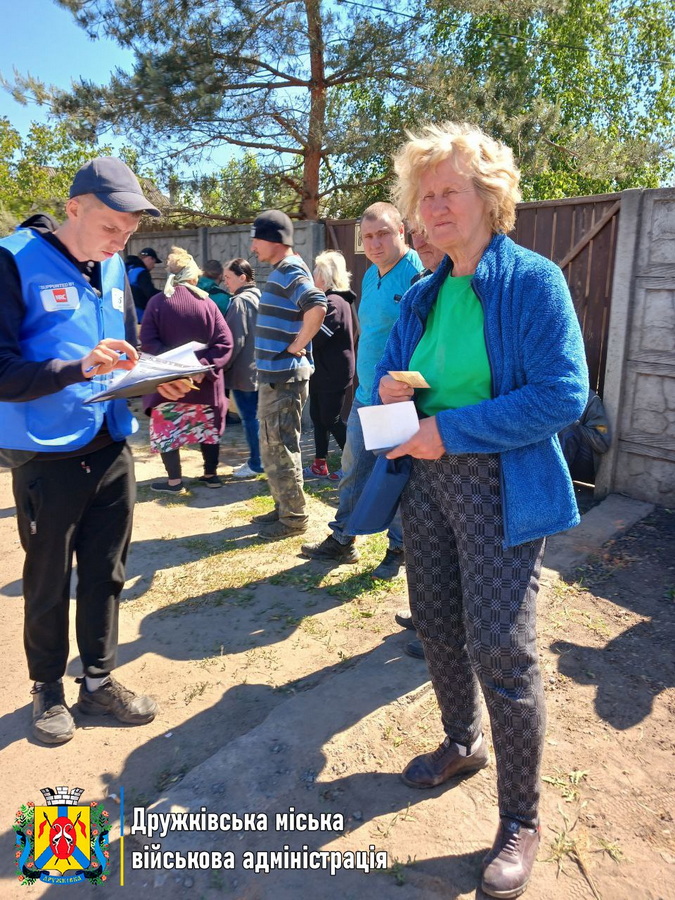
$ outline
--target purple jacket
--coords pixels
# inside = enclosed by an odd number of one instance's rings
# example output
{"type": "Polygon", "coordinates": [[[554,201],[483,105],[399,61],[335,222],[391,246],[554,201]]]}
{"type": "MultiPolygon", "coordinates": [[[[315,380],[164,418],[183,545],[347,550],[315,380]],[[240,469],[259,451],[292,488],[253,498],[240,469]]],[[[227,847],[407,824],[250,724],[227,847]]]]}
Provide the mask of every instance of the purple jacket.
{"type": "MultiPolygon", "coordinates": [[[[217,306],[211,298],[201,299],[194,295],[184,285],[176,285],[175,292],[170,298],[159,292],[148,301],[140,331],[141,350],[155,355],[195,340],[208,346],[205,350],[197,351],[196,356],[202,364],[214,364],[217,368],[205,376],[199,388],[188,392],[183,399],[185,403],[209,405],[214,409],[216,426],[221,434],[224,427],[226,406],[222,369],[228,362],[232,353],[233,343],[231,332],[217,306]]],[[[166,401],[158,392],[143,397],[143,404],[147,414],[153,408],[166,401]]]]}

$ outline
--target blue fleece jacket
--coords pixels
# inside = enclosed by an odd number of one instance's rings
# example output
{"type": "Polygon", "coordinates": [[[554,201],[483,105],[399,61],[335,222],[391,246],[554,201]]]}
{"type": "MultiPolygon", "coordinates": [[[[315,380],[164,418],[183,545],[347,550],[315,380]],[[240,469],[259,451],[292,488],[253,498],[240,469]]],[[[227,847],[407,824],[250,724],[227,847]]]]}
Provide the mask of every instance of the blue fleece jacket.
{"type": "MultiPolygon", "coordinates": [[[[495,235],[480,261],[471,284],[484,309],[486,344],[492,376],[492,398],[468,407],[442,411],[436,417],[443,444],[449,454],[499,454],[505,537],[504,546],[513,546],[573,527],[580,521],[572,484],[556,433],[582,415],[588,393],[588,375],[581,332],[566,282],[558,265],[518,245],[504,235],[495,235]]],[[[380,402],[377,393],[380,378],[390,370],[406,370],[442,283],[453,267],[447,255],[435,273],[412,286],[402,300],[400,312],[375,373],[373,403],[380,402]]]]}

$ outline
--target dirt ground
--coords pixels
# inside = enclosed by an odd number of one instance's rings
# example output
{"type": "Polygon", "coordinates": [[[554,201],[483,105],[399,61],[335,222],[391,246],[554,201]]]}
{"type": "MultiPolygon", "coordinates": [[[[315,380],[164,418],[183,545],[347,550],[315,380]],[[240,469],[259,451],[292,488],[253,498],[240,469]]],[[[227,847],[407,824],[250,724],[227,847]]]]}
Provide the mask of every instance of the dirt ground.
{"type": "MultiPolygon", "coordinates": [[[[153,494],[148,485],[162,473],[142,434],[135,439],[139,500],[122,608],[118,676],[123,683],[157,697],[161,713],[148,727],[132,728],[75,714],[78,730],[69,745],[47,749],[28,737],[31,698],[22,647],[21,551],[17,541],[9,474],[0,472],[0,535],[2,550],[0,650],[6,662],[0,689],[0,898],[85,895],[91,886],[20,886],[15,876],[14,815],[21,803],[42,803],[42,786],[84,787],[83,802],[103,800],[112,820],[110,876],[97,892],[156,892],[165,897],[302,898],[475,898],[480,862],[496,830],[494,765],[450,790],[412,791],[396,777],[411,756],[435,747],[442,735],[424,664],[401,653],[411,634],[397,628],[392,614],[407,603],[404,578],[389,584],[372,580],[369,573],[385,551],[382,537],[363,540],[361,563],[331,570],[298,556],[302,537],[270,544],[258,542],[249,517],[272,506],[264,478],[228,484],[216,491],[191,481],[201,473],[199,453],[185,453],[184,471],[191,490],[182,498],[153,494]],[[120,866],[120,805],[145,807],[194,790],[215,811],[249,812],[245,797],[252,796],[259,810],[299,809],[345,814],[344,834],[275,836],[273,843],[347,850],[374,847],[388,854],[387,872],[314,872],[257,874],[241,870],[200,872],[132,871],[129,854],[139,846],[126,839],[124,873],[120,866]]],[[[526,897],[662,900],[675,897],[674,709],[675,699],[675,512],[660,509],[604,548],[582,569],[563,579],[547,570],[540,596],[540,648],[549,713],[539,861],[526,897]]],[[[337,498],[333,486],[310,482],[312,537],[322,538],[337,498]]],[[[223,437],[224,470],[246,458],[241,428],[233,427],[223,437]]],[[[271,846],[269,835],[244,833],[226,837],[237,854],[271,846]]],[[[66,697],[76,703],[78,666],[74,653],[68,668],[66,697]]]]}

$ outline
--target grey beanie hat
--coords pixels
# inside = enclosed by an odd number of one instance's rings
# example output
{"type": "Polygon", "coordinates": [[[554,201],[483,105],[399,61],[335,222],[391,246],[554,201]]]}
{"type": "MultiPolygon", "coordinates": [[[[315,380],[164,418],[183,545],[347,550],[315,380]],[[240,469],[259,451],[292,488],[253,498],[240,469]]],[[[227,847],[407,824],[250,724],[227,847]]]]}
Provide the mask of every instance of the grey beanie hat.
{"type": "Polygon", "coordinates": [[[284,212],[277,210],[266,210],[258,215],[251,228],[251,237],[272,243],[277,243],[292,247],[294,230],[292,221],[284,212]]]}

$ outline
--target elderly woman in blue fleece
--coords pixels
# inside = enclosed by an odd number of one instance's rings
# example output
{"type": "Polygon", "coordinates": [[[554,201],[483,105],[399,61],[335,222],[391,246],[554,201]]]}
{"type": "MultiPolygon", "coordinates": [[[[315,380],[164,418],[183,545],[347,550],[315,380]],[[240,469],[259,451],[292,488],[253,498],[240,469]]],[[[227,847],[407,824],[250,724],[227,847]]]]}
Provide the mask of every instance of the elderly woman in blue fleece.
{"type": "Polygon", "coordinates": [[[412,456],[412,473],[402,498],[405,559],[413,621],[421,639],[447,736],[435,751],[414,758],[401,775],[406,785],[428,789],[489,765],[481,721],[481,689],[489,712],[496,763],[500,824],[493,847],[483,863],[482,890],[491,897],[516,898],[526,889],[539,844],[540,769],[545,729],[545,705],[535,635],[535,607],[546,536],[579,523],[573,488],[556,433],[581,415],[587,398],[588,378],[581,332],[565,280],[558,266],[507,238],[514,224],[520,177],[510,150],[471,125],[446,123],[411,137],[396,156],[396,204],[408,221],[422,221],[430,242],[447,254],[434,274],[415,284],[406,294],[374,380],[383,404],[412,399],[413,389],[385,374],[389,371],[420,370],[431,387],[413,394],[421,420],[418,434],[389,453],[388,457],[412,456]]]}

